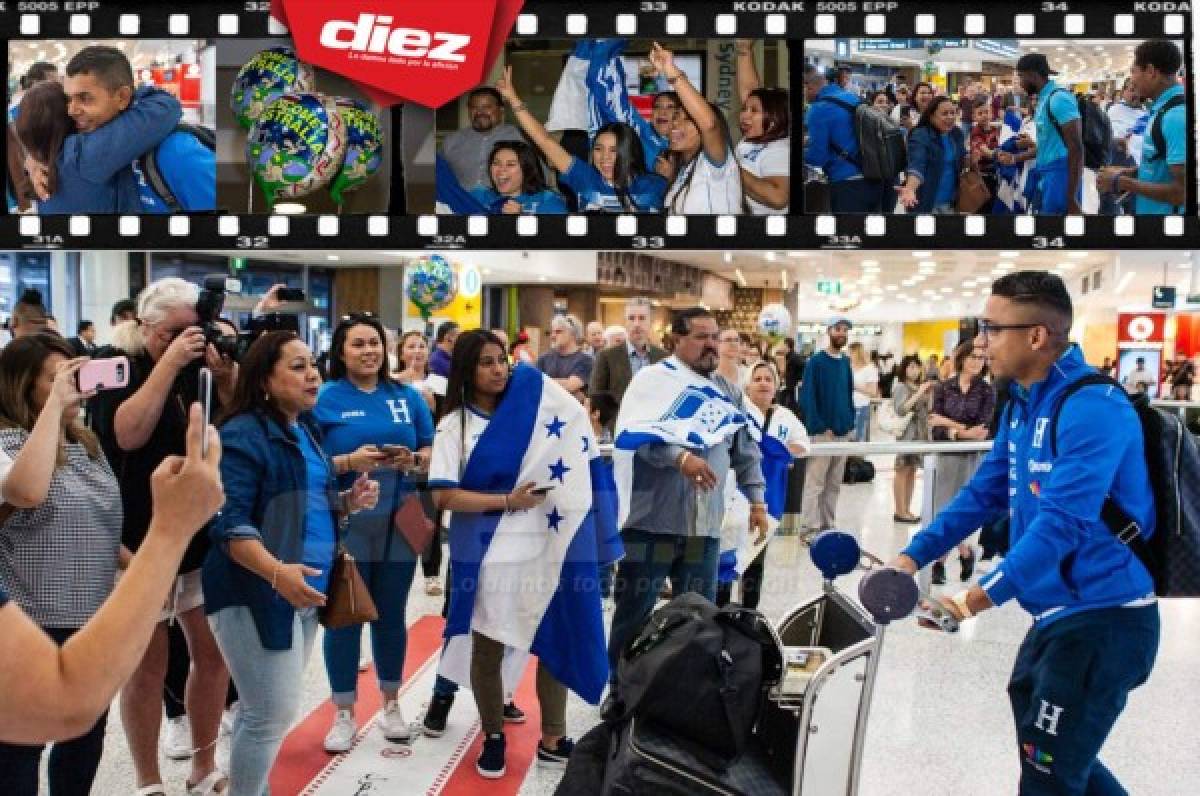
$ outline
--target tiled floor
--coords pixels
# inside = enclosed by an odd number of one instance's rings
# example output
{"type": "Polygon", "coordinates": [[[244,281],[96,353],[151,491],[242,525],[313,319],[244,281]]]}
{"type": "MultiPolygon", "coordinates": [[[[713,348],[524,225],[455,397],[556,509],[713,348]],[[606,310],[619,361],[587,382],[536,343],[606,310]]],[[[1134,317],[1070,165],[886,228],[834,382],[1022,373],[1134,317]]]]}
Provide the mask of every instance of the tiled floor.
{"type": "MultiPolygon", "coordinates": [[[[860,793],[866,796],[920,794],[924,796],[998,796],[1016,792],[1017,762],[1012,726],[1004,688],[1015,651],[1029,623],[1015,603],[967,624],[956,637],[917,628],[909,621],[888,630],[867,735],[860,793]]],[[[1200,600],[1163,602],[1163,642],[1151,682],[1135,692],[1102,754],[1105,761],[1135,796],[1172,796],[1200,791],[1200,617],[1200,600]]],[[[860,532],[865,547],[886,558],[902,546],[909,528],[892,524],[890,456],[877,462],[879,473],[874,484],[845,487],[840,503],[839,524],[860,532]]],[[[774,619],[820,590],[819,577],[794,538],[780,538],[770,547],[763,610],[774,619]]],[[[133,793],[132,770],[116,711],[110,719],[107,749],[93,793],[122,796],[133,793]]],[[[329,693],[318,646],[304,678],[306,713],[329,693]]],[[[595,709],[573,698],[568,711],[569,731],[578,737],[598,721],[595,709]]],[[[532,768],[521,793],[540,796],[553,793],[558,776],[532,768]]],[[[409,604],[410,622],[427,612],[440,611],[440,598],[427,598],[417,582],[409,604]]],[[[182,793],[187,765],[165,761],[163,771],[172,794],[182,793]]],[[[957,563],[950,564],[951,589],[957,590],[957,563]]],[[[856,585],[852,575],[842,587],[853,595],[856,585]]],[[[478,793],[487,793],[486,783],[480,779],[478,793]]]]}

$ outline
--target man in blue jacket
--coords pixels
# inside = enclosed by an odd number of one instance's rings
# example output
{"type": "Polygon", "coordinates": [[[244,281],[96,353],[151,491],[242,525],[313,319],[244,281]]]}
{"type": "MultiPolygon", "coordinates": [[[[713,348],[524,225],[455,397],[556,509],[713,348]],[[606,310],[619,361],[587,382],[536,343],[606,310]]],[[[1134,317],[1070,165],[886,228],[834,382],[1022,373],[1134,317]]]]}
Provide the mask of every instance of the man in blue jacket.
{"type": "Polygon", "coordinates": [[[804,164],[823,170],[829,181],[831,209],[835,213],[878,213],[883,211],[884,187],[879,180],[865,180],[858,164],[859,147],[855,130],[855,108],[862,101],[857,95],[830,81],[827,75],[811,64],[805,67],[804,81],[806,98],[810,105],[805,118],[807,140],[804,150],[804,164]]]}
{"type": "MultiPolygon", "coordinates": [[[[68,96],[68,111],[80,133],[98,133],[146,93],[147,88],[135,89],[132,69],[127,57],[118,49],[105,46],[91,46],[83,49],[67,63],[64,87],[68,96]]],[[[215,153],[199,142],[193,134],[180,131],[170,133],[164,138],[157,132],[146,131],[142,153],[156,149],[158,169],[185,210],[199,211],[215,209],[215,153]]],[[[117,213],[168,213],[168,206],[149,184],[141,169],[132,164],[117,174],[117,213]]]]}
{"type": "Polygon", "coordinates": [[[1139,421],[1122,389],[1109,385],[1086,386],[1066,400],[1053,442],[1051,420],[1065,388],[1094,371],[1068,337],[1074,311],[1061,278],[1044,272],[1013,272],[994,283],[974,345],[986,350],[996,378],[1011,378],[1010,402],[990,451],[972,480],[892,564],[912,574],[944,554],[979,527],[1009,514],[1011,549],[1001,564],[972,588],[940,601],[958,618],[965,619],[1015,598],[1034,620],[1018,652],[1008,688],[1018,738],[1021,794],[1122,794],[1126,792],[1096,756],[1133,690],[1149,678],[1159,643],[1159,617],[1151,575],[1132,552],[1115,537],[1099,516],[1108,496],[1151,535],[1155,514],[1139,421]]]}

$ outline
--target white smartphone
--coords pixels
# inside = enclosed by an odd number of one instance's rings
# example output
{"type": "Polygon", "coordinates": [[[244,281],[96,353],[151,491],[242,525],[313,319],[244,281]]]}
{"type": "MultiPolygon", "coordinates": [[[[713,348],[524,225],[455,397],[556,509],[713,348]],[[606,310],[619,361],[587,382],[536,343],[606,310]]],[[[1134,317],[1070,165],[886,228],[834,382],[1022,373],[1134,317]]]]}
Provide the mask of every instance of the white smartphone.
{"type": "Polygon", "coordinates": [[[198,398],[202,406],[203,416],[202,456],[206,457],[208,452],[208,428],[211,421],[212,413],[212,374],[210,368],[202,367],[199,372],[199,381],[198,398]]]}

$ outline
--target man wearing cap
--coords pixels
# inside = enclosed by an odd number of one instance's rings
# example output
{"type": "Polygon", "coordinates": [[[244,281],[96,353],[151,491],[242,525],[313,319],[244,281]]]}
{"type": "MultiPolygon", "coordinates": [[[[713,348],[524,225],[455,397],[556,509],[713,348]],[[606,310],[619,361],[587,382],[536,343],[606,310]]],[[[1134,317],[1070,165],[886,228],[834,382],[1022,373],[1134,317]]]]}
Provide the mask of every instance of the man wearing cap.
{"type": "MultiPolygon", "coordinates": [[[[1051,70],[1045,54],[1031,53],[1020,57],[1016,67],[1019,79],[1027,95],[1037,98],[1035,118],[1037,140],[1035,169],[1030,173],[1026,192],[1031,197],[1034,213],[1050,215],[1080,214],[1084,160],[1082,122],[1075,96],[1049,78],[1059,73],[1051,70]]],[[[1012,162],[1002,158],[1001,163],[1012,162]]]]}
{"type": "MultiPolygon", "coordinates": [[[[834,317],[828,324],[829,346],[811,356],[806,365],[799,400],[805,426],[815,442],[846,441],[854,427],[853,376],[848,358],[843,353],[853,324],[846,317],[834,317]]],[[[837,503],[846,463],[846,457],[813,456],[807,459],[803,497],[802,521],[807,529],[828,529],[835,527],[837,503]]]]}

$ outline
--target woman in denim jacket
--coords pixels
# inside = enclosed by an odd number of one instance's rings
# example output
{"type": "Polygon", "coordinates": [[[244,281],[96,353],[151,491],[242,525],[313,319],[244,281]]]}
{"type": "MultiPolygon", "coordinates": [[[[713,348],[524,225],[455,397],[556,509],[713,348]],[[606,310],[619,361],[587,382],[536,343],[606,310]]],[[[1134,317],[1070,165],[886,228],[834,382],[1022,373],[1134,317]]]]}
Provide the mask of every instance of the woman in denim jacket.
{"type": "Polygon", "coordinates": [[[965,135],[957,122],[958,106],[947,96],[937,96],[927,107],[908,139],[908,166],[906,183],[896,188],[901,202],[907,210],[925,214],[956,214],[957,202],[959,173],[967,156],[965,135]]]}
{"type": "Polygon", "coordinates": [[[361,476],[348,491],[337,493],[332,466],[322,450],[319,429],[310,414],[316,403],[320,380],[311,351],[293,332],[270,332],[253,344],[242,361],[233,404],[221,431],[223,451],[221,470],[227,502],[210,530],[214,543],[204,564],[203,579],[208,618],[239,693],[242,708],[234,725],[229,768],[229,792],[254,796],[267,793],[267,779],[276,754],[299,709],[304,670],[316,635],[317,609],[324,604],[341,521],[354,511],[373,508],[378,498],[378,483],[361,476]]]}

